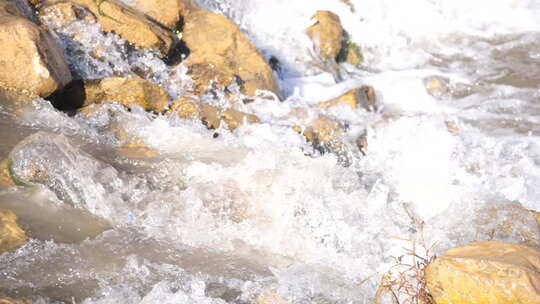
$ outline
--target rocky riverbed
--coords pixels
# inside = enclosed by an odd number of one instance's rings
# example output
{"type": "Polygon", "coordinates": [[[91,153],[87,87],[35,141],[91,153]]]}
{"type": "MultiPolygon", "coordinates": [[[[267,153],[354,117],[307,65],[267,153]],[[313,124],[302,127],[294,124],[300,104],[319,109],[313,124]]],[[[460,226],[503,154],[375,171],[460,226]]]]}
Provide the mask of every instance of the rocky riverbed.
{"type": "Polygon", "coordinates": [[[540,5],[524,0],[503,0],[489,5],[494,15],[485,17],[485,6],[467,1],[333,1],[123,0],[0,0],[0,303],[245,303],[268,304],[301,303],[540,303],[540,191],[540,125],[538,105],[540,84],[539,21],[540,5]]]}

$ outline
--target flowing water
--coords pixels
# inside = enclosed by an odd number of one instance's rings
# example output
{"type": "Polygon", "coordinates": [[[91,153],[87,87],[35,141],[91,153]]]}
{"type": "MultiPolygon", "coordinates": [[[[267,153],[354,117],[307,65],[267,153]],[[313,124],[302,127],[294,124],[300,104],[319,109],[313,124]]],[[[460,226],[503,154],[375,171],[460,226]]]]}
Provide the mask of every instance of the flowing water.
{"type": "MultiPolygon", "coordinates": [[[[40,296],[57,303],[253,303],[262,295],[277,295],[288,303],[372,303],[382,275],[413,245],[421,256],[428,247],[437,255],[451,247],[492,238],[540,246],[538,225],[525,209],[540,210],[540,37],[540,1],[531,0],[407,0],[308,0],[296,1],[272,0],[199,0],[200,5],[233,19],[265,56],[279,59],[279,80],[284,102],[263,96],[239,109],[260,116],[262,123],[230,130],[208,130],[198,122],[147,113],[135,107],[129,111],[112,103],[90,117],[80,114],[71,117],[54,109],[47,100],[35,100],[32,107],[22,112],[0,107],[0,158],[10,155],[15,170],[34,165],[47,174],[44,186],[0,188],[0,209],[15,210],[32,239],[16,252],[0,255],[0,294],[13,297],[40,296]],[[310,105],[333,98],[363,83],[375,87],[379,105],[376,112],[337,107],[324,112],[346,127],[347,152],[321,154],[290,128],[295,123],[286,115],[295,107],[309,108],[309,115],[319,115],[310,105]],[[304,30],[310,23],[310,17],[321,8],[337,13],[354,41],[361,47],[365,60],[361,67],[343,64],[337,72],[320,71],[321,62],[304,30]],[[129,153],[120,148],[118,129],[145,148],[129,153]],[[368,138],[364,156],[355,145],[362,133],[368,138]],[[426,87],[438,85],[430,94],[426,87]]],[[[131,49],[116,35],[100,33],[99,26],[79,21],[53,29],[66,50],[73,73],[84,79],[116,75],[141,76],[165,88],[174,99],[191,85],[184,66],[169,67],[153,54],[131,49]],[[90,54],[97,43],[104,47],[105,58],[97,59],[90,54]]],[[[224,108],[233,105],[224,95],[210,101],[224,108]]]]}

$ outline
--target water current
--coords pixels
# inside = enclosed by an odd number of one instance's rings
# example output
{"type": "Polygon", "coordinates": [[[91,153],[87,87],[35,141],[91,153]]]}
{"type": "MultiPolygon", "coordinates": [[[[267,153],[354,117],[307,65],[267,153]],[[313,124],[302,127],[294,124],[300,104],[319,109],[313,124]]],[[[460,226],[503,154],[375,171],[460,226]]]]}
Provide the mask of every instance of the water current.
{"type": "MultiPolygon", "coordinates": [[[[45,163],[52,184],[41,187],[15,187],[0,189],[0,209],[15,210],[32,240],[15,252],[0,255],[0,294],[13,297],[41,296],[55,303],[254,303],[264,295],[280,297],[287,303],[372,303],[382,275],[413,245],[420,255],[438,254],[451,247],[492,238],[540,246],[540,234],[536,223],[524,209],[540,210],[540,1],[530,0],[406,0],[300,0],[199,0],[199,5],[233,19],[267,59],[273,56],[280,61],[279,82],[284,102],[260,97],[240,109],[259,116],[262,123],[243,126],[235,130],[208,130],[198,122],[147,113],[135,107],[130,111],[111,103],[89,118],[81,114],[72,116],[54,109],[47,100],[38,99],[22,113],[0,106],[0,158],[11,154],[16,167],[29,160],[45,163]],[[333,153],[321,154],[292,129],[287,114],[297,106],[318,114],[311,105],[337,96],[359,85],[374,86],[378,101],[377,112],[341,107],[324,110],[324,114],[339,121],[346,129],[347,167],[342,157],[333,153]],[[323,9],[336,12],[365,58],[360,68],[342,63],[338,75],[320,70],[312,43],[304,32],[314,12],[323,9]],[[130,154],[119,148],[118,128],[146,148],[130,154]],[[368,139],[364,156],[355,145],[361,133],[368,139]],[[443,88],[428,91],[434,80],[443,88]]],[[[73,73],[87,79],[117,75],[142,76],[164,88],[175,99],[191,84],[183,66],[169,67],[154,54],[127,48],[119,36],[101,33],[98,25],[78,21],[53,30],[66,51],[73,73]],[[107,57],[100,61],[89,55],[94,43],[105,45],[107,57]],[[80,33],[76,42],[70,38],[74,32],[80,33]]],[[[224,96],[213,102],[222,107],[232,106],[224,96]]]]}

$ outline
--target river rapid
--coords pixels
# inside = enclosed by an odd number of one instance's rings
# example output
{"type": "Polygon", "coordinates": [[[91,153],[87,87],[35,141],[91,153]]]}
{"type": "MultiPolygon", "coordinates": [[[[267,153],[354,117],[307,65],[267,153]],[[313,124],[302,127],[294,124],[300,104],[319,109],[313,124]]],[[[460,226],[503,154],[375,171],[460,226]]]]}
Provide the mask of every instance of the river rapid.
{"type": "MultiPolygon", "coordinates": [[[[29,158],[48,161],[65,189],[61,194],[42,187],[16,187],[0,189],[0,209],[15,210],[32,240],[17,251],[0,255],[0,294],[13,297],[38,296],[55,303],[213,303],[255,303],[266,296],[280,298],[286,303],[373,303],[381,278],[413,246],[420,256],[428,258],[451,247],[484,240],[500,240],[524,243],[539,248],[540,236],[537,225],[524,209],[540,210],[540,1],[528,0],[405,0],[300,0],[198,0],[199,5],[233,19],[267,59],[273,56],[279,60],[278,77],[283,103],[270,96],[260,96],[241,110],[258,115],[262,123],[243,126],[230,133],[227,129],[207,130],[200,122],[150,114],[135,106],[129,111],[119,105],[109,104],[90,117],[80,114],[73,116],[54,109],[48,101],[37,99],[23,114],[6,106],[0,107],[0,159],[13,150],[20,151],[20,161],[29,158]],[[321,154],[294,131],[287,115],[295,107],[309,108],[363,84],[375,87],[379,107],[376,112],[340,107],[323,112],[346,127],[347,152],[321,154]],[[365,60],[360,67],[344,64],[337,70],[321,71],[311,42],[304,31],[317,9],[335,11],[354,42],[360,46],[365,60]],[[145,147],[131,154],[121,151],[113,126],[119,127],[145,147]],[[363,135],[368,145],[361,152],[356,142],[363,135]]],[[[191,85],[184,66],[168,67],[156,55],[128,48],[117,35],[101,33],[98,25],[78,21],[54,30],[76,75],[88,79],[117,75],[142,76],[163,88],[175,99],[191,85]],[[92,46],[98,42],[106,46],[106,59],[100,61],[89,55],[92,46]],[[68,39],[73,32],[79,33],[78,42],[68,39]]],[[[213,102],[222,108],[230,105],[224,95],[213,102]]]]}

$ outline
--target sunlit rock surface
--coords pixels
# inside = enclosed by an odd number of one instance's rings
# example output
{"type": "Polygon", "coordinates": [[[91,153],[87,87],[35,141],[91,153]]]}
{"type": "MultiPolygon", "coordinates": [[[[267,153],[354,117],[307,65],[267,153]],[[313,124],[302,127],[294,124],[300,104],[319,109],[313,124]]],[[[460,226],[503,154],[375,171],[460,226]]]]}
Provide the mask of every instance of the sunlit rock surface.
{"type": "Polygon", "coordinates": [[[30,100],[38,96],[45,97],[66,84],[71,80],[71,75],[64,57],[63,51],[51,35],[23,16],[14,3],[3,0],[0,4],[0,45],[0,63],[2,67],[0,71],[0,94],[4,103],[6,98],[13,99],[30,100]]]}
{"type": "Polygon", "coordinates": [[[497,304],[510,303],[540,303],[540,252],[533,248],[511,243],[495,242],[482,242],[450,249],[426,268],[426,277],[428,289],[437,304],[458,303],[470,304],[491,303],[497,304]]]}
{"type": "Polygon", "coordinates": [[[211,88],[211,82],[215,81],[218,86],[227,86],[236,82],[241,87],[241,91],[247,95],[254,96],[257,90],[267,90],[279,95],[279,89],[271,68],[256,48],[232,21],[223,16],[201,8],[189,10],[185,18],[185,24],[183,28],[182,38],[190,52],[184,64],[189,68],[189,73],[196,83],[195,92],[204,92],[211,88]]]}
{"type": "Polygon", "coordinates": [[[17,222],[17,218],[16,214],[10,211],[0,211],[0,254],[9,251],[15,250],[23,245],[27,242],[27,237],[25,231],[19,226],[17,222]]]}
{"type": "Polygon", "coordinates": [[[139,48],[148,48],[158,52],[163,56],[169,53],[173,45],[172,33],[161,28],[155,23],[147,19],[143,14],[132,9],[115,0],[100,1],[86,0],[60,1],[49,0],[45,2],[40,9],[40,18],[46,22],[51,18],[55,25],[60,26],[66,22],[70,22],[77,18],[89,18],[89,20],[99,23],[103,31],[108,32],[114,32],[126,40],[132,43],[139,48]],[[76,12],[77,7],[83,8],[83,12],[76,12]],[[75,8],[68,7],[71,5],[75,6],[75,8]],[[84,10],[88,11],[85,15],[84,10]]]}

